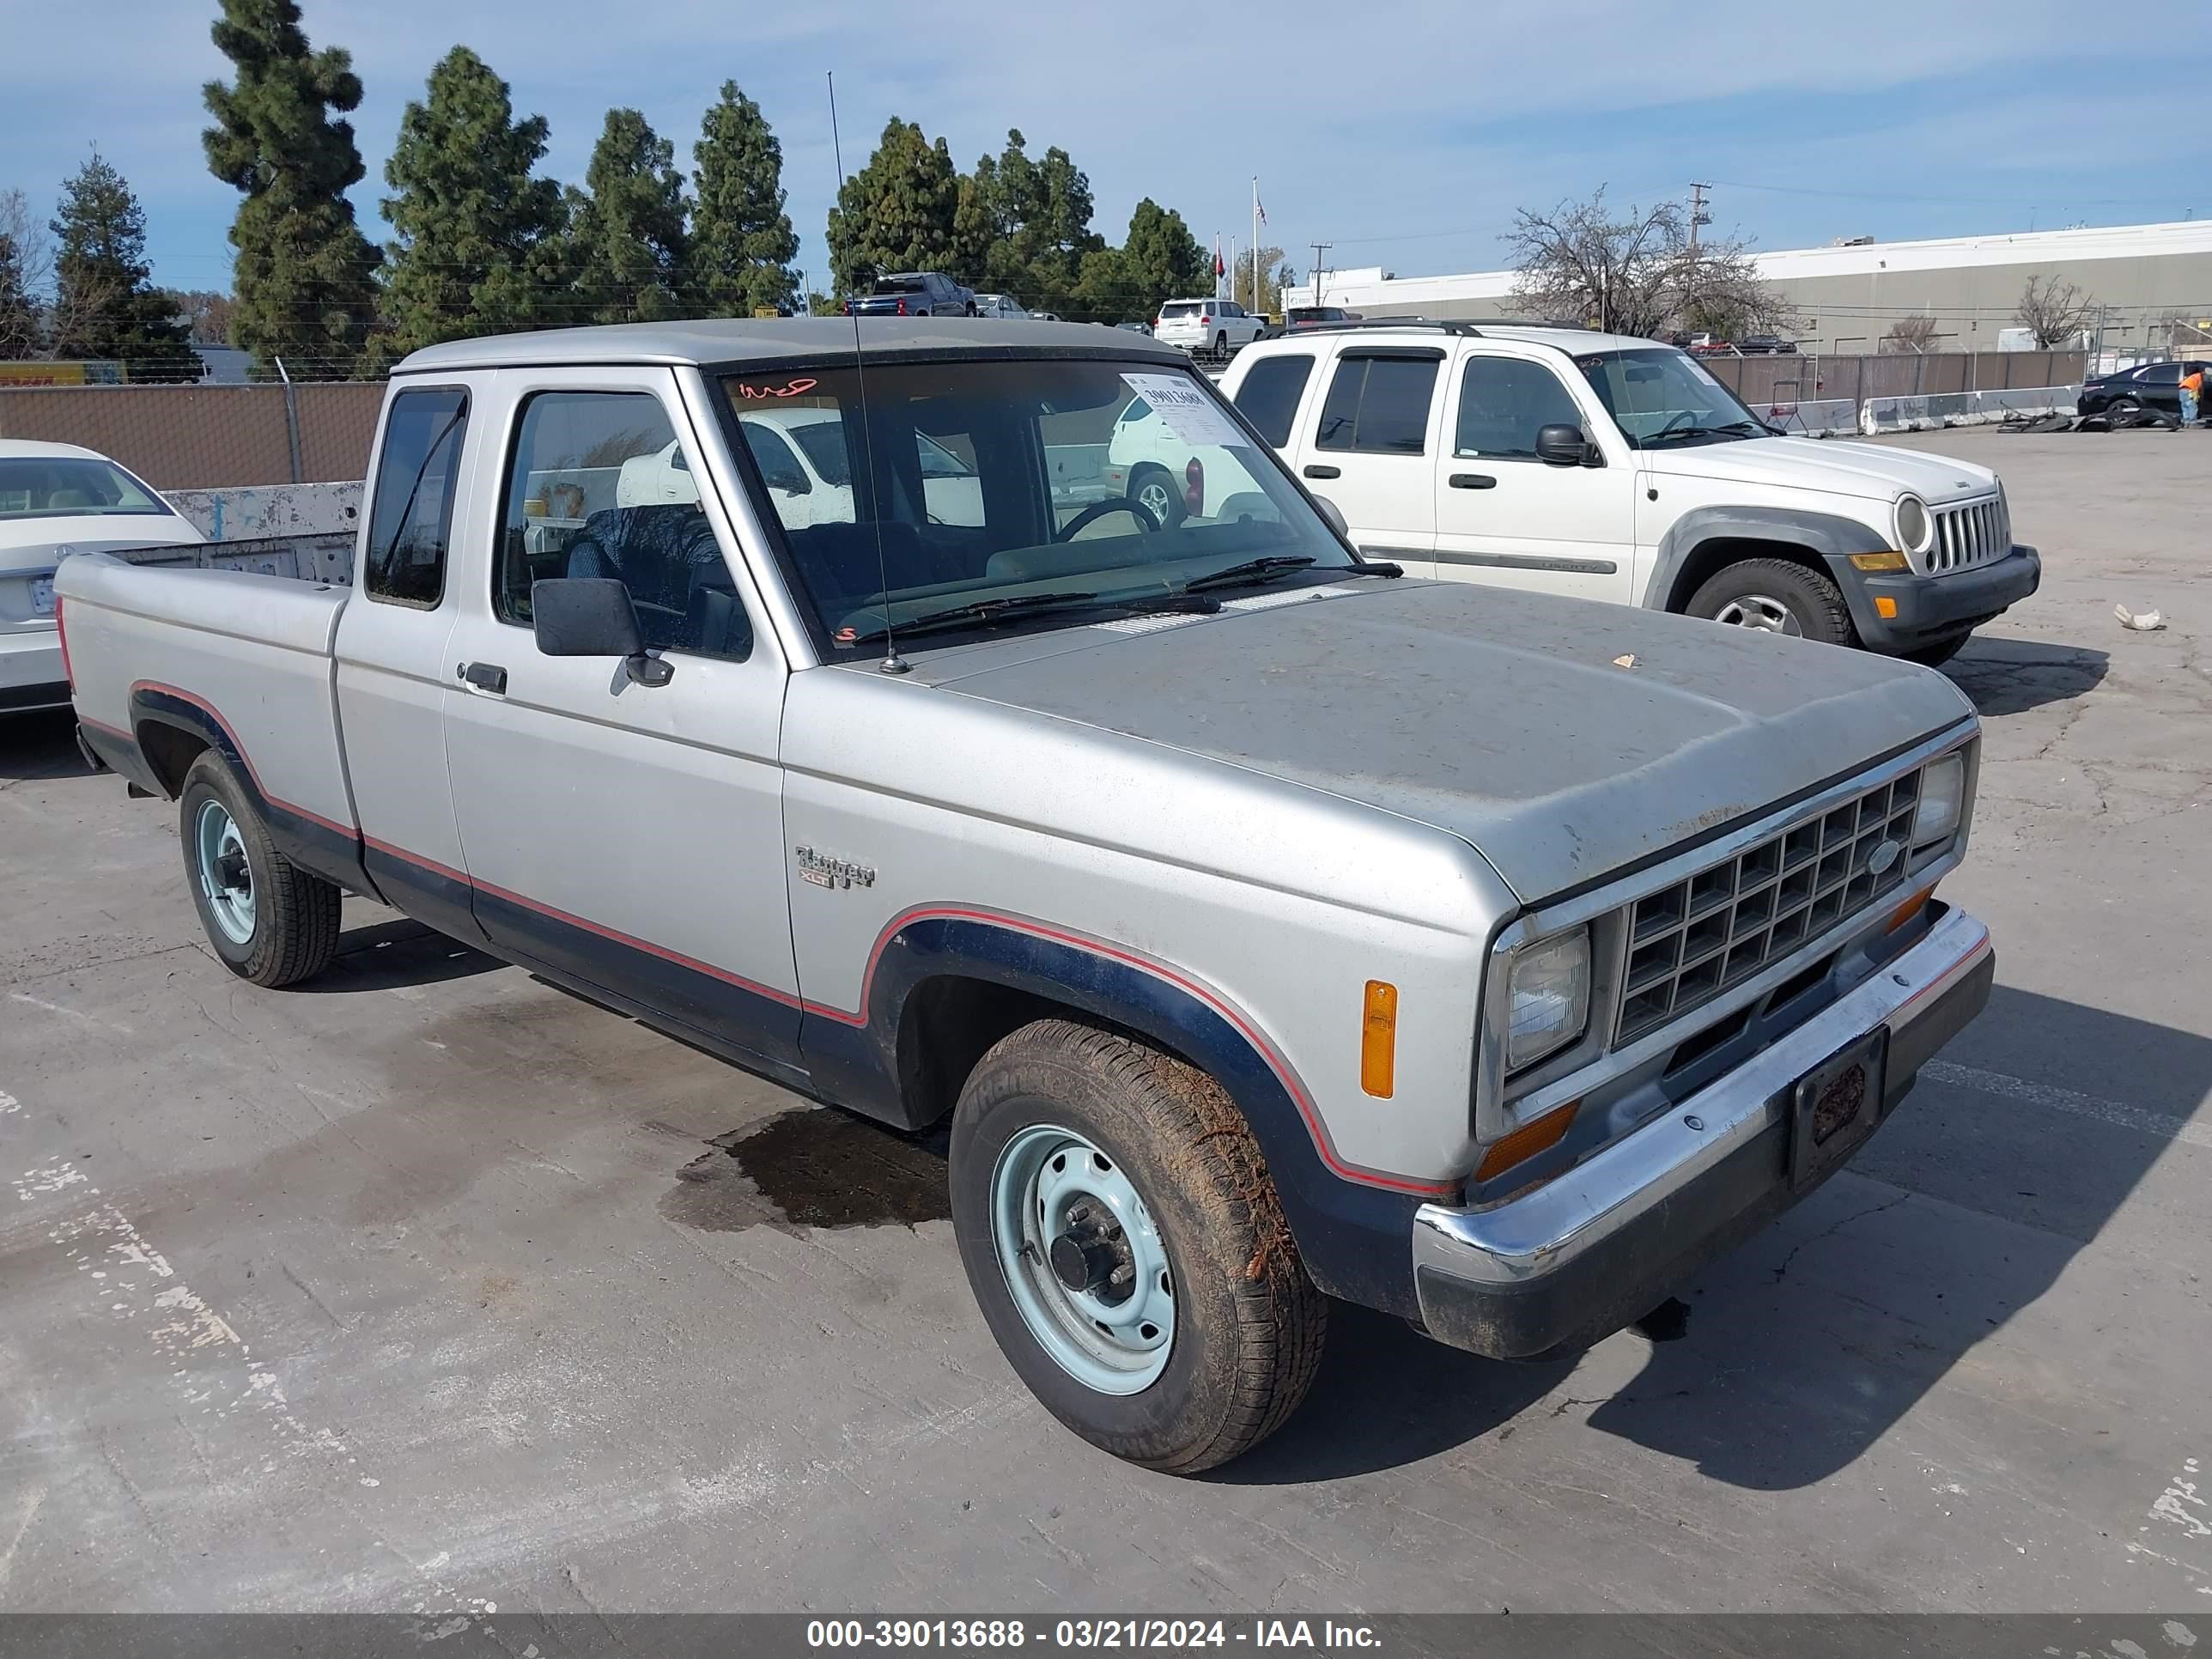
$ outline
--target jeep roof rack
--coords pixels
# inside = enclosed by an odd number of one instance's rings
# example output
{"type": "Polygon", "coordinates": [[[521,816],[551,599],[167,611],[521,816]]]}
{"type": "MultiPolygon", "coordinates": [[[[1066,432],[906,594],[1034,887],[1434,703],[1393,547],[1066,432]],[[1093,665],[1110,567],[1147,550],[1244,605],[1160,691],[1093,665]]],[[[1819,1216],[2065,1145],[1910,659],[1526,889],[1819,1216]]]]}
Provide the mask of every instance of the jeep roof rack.
{"type": "Polygon", "coordinates": [[[1404,318],[1367,317],[1356,319],[1310,323],[1285,326],[1285,335],[1393,328],[1403,329],[1431,330],[1462,337],[1482,337],[1480,330],[1471,322],[1457,319],[1430,319],[1418,317],[1404,318]]]}

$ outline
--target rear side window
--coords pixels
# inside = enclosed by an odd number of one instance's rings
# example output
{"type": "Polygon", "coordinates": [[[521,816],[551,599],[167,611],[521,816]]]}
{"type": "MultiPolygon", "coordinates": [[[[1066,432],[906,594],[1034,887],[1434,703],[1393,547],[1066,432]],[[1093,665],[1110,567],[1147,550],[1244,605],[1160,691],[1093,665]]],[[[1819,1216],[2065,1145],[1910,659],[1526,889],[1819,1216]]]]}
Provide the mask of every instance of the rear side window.
{"type": "Polygon", "coordinates": [[[1164,317],[1173,318],[1186,317],[1199,314],[1200,307],[1194,302],[1180,302],[1164,305],[1160,314],[1164,317]]]}
{"type": "Polygon", "coordinates": [[[458,388],[399,392],[391,398],[371,510],[362,586],[371,599],[434,609],[441,600],[453,510],[466,425],[467,395],[458,388]]]}
{"type": "Polygon", "coordinates": [[[1316,437],[1316,447],[1322,449],[1415,455],[1424,453],[1429,412],[1439,364],[1437,357],[1348,356],[1340,360],[1326,398],[1316,437]]]}
{"type": "Polygon", "coordinates": [[[1315,362],[1310,355],[1287,355],[1268,357],[1256,362],[1237,391],[1233,402],[1254,422],[1267,442],[1279,448],[1289,443],[1297,410],[1315,362]]]}

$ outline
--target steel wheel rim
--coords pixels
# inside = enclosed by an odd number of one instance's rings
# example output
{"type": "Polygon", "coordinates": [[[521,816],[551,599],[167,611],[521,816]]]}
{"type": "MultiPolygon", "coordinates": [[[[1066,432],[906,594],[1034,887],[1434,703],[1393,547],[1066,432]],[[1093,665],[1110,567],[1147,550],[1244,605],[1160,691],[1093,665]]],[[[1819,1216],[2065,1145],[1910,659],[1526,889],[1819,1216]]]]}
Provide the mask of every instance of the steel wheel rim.
{"type": "Polygon", "coordinates": [[[1154,517],[1164,527],[1168,522],[1173,504],[1172,492],[1167,485],[1157,479],[1148,479],[1136,489],[1134,500],[1152,512],[1154,517]]]}
{"type": "Polygon", "coordinates": [[[1164,1245],[1137,1190],[1117,1163],[1080,1134],[1056,1126],[1036,1125],[1023,1130],[1000,1152],[991,1180],[992,1242],[1012,1302],[1030,1336],[1065,1371],[1096,1393],[1125,1396],[1142,1392],[1163,1375],[1172,1351],[1176,1328],[1173,1279],[1164,1245]],[[1094,1239],[1106,1258],[1127,1263],[1130,1283],[1116,1301],[1114,1286],[1075,1288],[1065,1281],[1054,1259],[1066,1261],[1070,1238],[1094,1239]],[[1085,1214],[1118,1231],[1109,1239],[1080,1222],[1085,1214]]]}
{"type": "Polygon", "coordinates": [[[1801,637],[1803,632],[1794,613],[1783,601],[1765,594],[1746,594],[1727,602],[1717,613],[1714,619],[1723,623],[1801,637]]]}
{"type": "Polygon", "coordinates": [[[195,817],[194,843],[198,876],[210,913],[223,936],[235,945],[250,944],[255,932],[256,906],[251,866],[240,830],[225,806],[213,799],[203,802],[195,817]]]}

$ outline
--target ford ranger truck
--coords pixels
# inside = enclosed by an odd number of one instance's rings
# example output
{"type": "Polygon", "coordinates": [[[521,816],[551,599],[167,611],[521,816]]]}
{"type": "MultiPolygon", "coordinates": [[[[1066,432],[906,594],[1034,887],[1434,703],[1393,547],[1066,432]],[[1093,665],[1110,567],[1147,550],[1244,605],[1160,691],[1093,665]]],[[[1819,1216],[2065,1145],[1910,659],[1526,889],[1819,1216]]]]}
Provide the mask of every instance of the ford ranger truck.
{"type": "MultiPolygon", "coordinates": [[[[1991,470],[1914,449],[1787,435],[1748,409],[1692,356],[1653,341],[1556,328],[1370,321],[1267,341],[1231,364],[1222,386],[1314,491],[1345,513],[1356,546],[1424,575],[1634,605],[1938,664],[1955,654],[1974,630],[2039,588],[2039,554],[2014,542],[2003,485],[1991,470]]],[[[1138,495],[1211,465],[1202,451],[1166,441],[1152,422],[1120,432],[1109,478],[1138,495]]]]}
{"type": "Polygon", "coordinates": [[[1232,1459],[1285,1420],[1316,1372],[1333,1297],[1401,1315],[1443,1342],[1507,1360],[1576,1350],[1642,1316],[1708,1261],[1826,1179],[1903,1103],[1919,1069],[1985,1002],[1994,969],[1985,928],[1936,895],[1965,851],[1979,750],[1974,712],[1944,678],[1917,666],[1632,608],[1420,580],[1358,556],[1266,443],[1170,346],[1080,325],[793,319],[583,329],[446,343],[410,356],[390,379],[350,579],[320,581],[74,557],[58,578],[86,742],[125,780],[176,803],[185,880],[216,957],[257,986],[298,984],[331,962],[345,892],[373,899],[811,1097],[912,1131],[949,1119],[952,1231],[982,1316],[1016,1373],[1079,1435],[1141,1465],[1188,1473],[1232,1459]],[[1209,453],[1203,505],[1166,520],[1136,498],[1055,499],[1054,452],[1101,446],[1135,401],[1209,453]],[[954,513],[927,485],[946,453],[975,479],[954,513]]]}

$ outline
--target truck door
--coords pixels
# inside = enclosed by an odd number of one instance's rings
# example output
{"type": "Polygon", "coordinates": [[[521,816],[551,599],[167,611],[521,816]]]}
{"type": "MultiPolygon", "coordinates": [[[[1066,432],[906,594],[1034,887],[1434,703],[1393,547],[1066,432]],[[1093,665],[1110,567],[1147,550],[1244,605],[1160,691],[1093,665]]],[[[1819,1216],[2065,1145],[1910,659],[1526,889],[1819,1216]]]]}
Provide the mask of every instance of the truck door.
{"type": "Polygon", "coordinates": [[[449,558],[455,526],[469,522],[477,501],[467,462],[477,388],[466,376],[453,384],[403,384],[386,400],[375,453],[374,489],[357,552],[354,592],[341,614],[336,643],[336,689],[349,782],[363,838],[363,866],[385,897],[413,916],[456,938],[479,941],[447,776],[442,709],[453,664],[447,644],[459,606],[454,570],[469,565],[449,558]]]}
{"type": "Polygon", "coordinates": [[[1338,355],[1316,422],[1299,434],[1298,472],[1314,493],[1332,501],[1345,515],[1353,544],[1370,557],[1400,562],[1411,575],[1433,575],[1436,523],[1434,415],[1444,354],[1436,347],[1346,346],[1338,355]]]}
{"type": "Polygon", "coordinates": [[[1587,408],[1550,362],[1483,344],[1462,354],[1436,490],[1437,574],[1569,596],[1625,602],[1632,599],[1635,469],[1595,400],[1587,408]],[[1603,465],[1566,465],[1544,462],[1536,454],[1537,433],[1552,423],[1575,426],[1600,447],[1603,465]]]}
{"type": "Polygon", "coordinates": [[[489,511],[471,520],[465,591],[447,657],[447,747],[463,848],[480,925],[504,951],[684,1026],[719,1049],[795,1066],[799,1006],[786,893],[778,740],[786,670],[741,558],[729,516],[695,464],[702,453],[671,370],[642,368],[501,370],[483,419],[502,435],[485,447],[489,511]],[[662,685],[633,679],[617,658],[545,656],[532,632],[532,583],[566,577],[614,578],[627,586],[647,646],[673,673],[662,685]]]}

